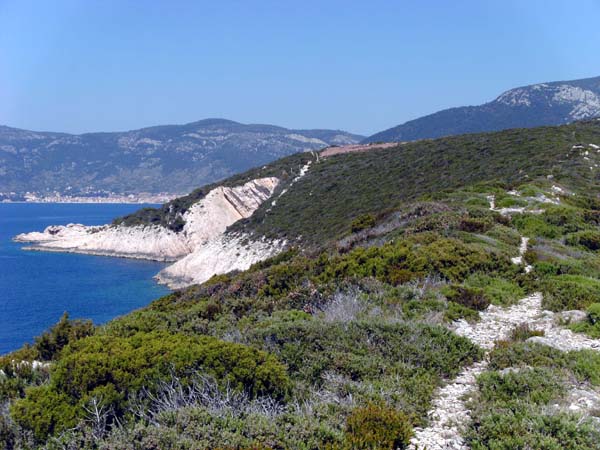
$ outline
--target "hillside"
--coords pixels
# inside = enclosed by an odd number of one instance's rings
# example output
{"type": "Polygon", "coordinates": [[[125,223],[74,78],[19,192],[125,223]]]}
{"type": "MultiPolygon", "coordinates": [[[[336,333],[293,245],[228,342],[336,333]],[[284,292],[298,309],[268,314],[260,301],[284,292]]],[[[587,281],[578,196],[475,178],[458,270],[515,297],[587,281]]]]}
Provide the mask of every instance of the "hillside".
{"type": "Polygon", "coordinates": [[[503,93],[493,101],[477,106],[469,106],[446,109],[405,123],[370,136],[364,142],[399,142],[489,131],[495,131],[512,128],[534,127],[546,125],[559,125],[600,116],[600,77],[586,79],[544,83],[516,88],[503,93]]]}
{"type": "Polygon", "coordinates": [[[270,125],[247,125],[220,119],[209,119],[182,125],[158,126],[125,132],[103,133],[90,133],[78,135],[29,131],[0,126],[0,198],[21,199],[27,191],[43,196],[57,192],[63,195],[78,196],[105,196],[111,193],[120,195],[134,193],[181,193],[296,152],[319,149],[329,145],[339,145],[357,142],[364,137],[340,131],[328,130],[292,130],[270,125]]]}
{"type": "MultiPolygon", "coordinates": [[[[194,252],[175,262],[196,270],[212,250],[214,258],[243,259],[259,246],[274,246],[252,265],[228,272],[217,266],[217,275],[158,299],[146,307],[99,327],[65,317],[33,344],[0,359],[0,441],[8,448],[223,448],[388,449],[597,449],[600,441],[600,186],[600,119],[566,125],[468,135],[325,156],[309,153],[294,155],[194,192],[157,210],[143,210],[88,234],[149,230],[174,239],[197,232],[228,211],[233,218],[197,241],[202,258],[192,262],[194,252]]],[[[65,230],[51,230],[42,237],[51,239],[65,230]]]]}
{"type": "MultiPolygon", "coordinates": [[[[320,158],[318,164],[313,154],[294,155],[265,166],[225,180],[225,185],[234,185],[251,179],[273,175],[283,180],[273,195],[277,197],[276,204],[264,203],[249,219],[236,223],[230,231],[248,233],[271,238],[284,238],[294,241],[300,237],[304,245],[326,242],[345,233],[349,222],[363,214],[369,213],[379,215],[420,197],[479,183],[510,185],[552,176],[558,180],[565,178],[587,189],[597,189],[595,170],[588,169],[586,161],[570,148],[583,143],[600,141],[600,121],[590,121],[555,127],[545,127],[468,135],[404,144],[365,152],[341,154],[328,158],[320,158]],[[287,187],[308,161],[312,162],[305,176],[295,181],[291,190],[287,187]]],[[[168,227],[196,200],[213,186],[210,186],[166,204],[159,210],[146,209],[114,221],[131,225],[143,223],[160,223],[168,227]]]]}

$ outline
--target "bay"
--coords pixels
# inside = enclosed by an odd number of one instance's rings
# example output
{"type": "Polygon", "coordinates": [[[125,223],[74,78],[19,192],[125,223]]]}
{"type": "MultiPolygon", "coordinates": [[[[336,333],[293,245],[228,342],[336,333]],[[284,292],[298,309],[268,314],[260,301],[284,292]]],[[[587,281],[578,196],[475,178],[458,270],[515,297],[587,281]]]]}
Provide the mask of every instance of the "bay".
{"type": "Polygon", "coordinates": [[[129,213],[148,205],[130,204],[60,204],[0,203],[0,355],[17,349],[58,321],[63,312],[68,312],[71,318],[89,318],[97,325],[141,307],[170,291],[157,283],[151,278],[166,265],[158,262],[77,254],[28,251],[22,249],[26,244],[12,242],[12,237],[23,232],[40,231],[49,225],[75,223],[97,225],[111,222],[113,218],[129,213]]]}

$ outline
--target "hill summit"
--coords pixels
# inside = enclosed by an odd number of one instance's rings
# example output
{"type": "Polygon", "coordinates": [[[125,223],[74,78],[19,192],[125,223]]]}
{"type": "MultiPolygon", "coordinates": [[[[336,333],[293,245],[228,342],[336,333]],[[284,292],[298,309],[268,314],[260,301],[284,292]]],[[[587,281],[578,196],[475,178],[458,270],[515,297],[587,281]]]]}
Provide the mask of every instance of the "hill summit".
{"type": "Polygon", "coordinates": [[[505,92],[492,101],[478,106],[466,106],[447,109],[413,120],[370,136],[364,142],[374,142],[409,141],[478,132],[495,131],[512,128],[526,128],[547,125],[559,125],[600,116],[600,77],[569,81],[563,81],[544,83],[515,88],[505,92]]]}

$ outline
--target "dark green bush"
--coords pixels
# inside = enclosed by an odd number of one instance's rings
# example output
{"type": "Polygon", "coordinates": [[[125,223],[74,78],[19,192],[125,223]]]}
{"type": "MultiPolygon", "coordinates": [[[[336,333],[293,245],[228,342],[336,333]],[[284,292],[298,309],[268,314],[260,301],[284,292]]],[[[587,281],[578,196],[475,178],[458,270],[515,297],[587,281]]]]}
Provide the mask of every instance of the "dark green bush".
{"type": "MultiPolygon", "coordinates": [[[[556,449],[589,450],[596,449],[600,433],[589,421],[583,421],[578,415],[564,414],[548,414],[545,407],[549,402],[560,399],[565,393],[561,372],[555,369],[541,368],[528,369],[523,367],[520,371],[503,374],[492,372],[482,374],[478,379],[479,393],[470,403],[472,410],[472,420],[471,427],[467,434],[467,442],[473,450],[494,449],[556,449]]],[[[557,350],[550,349],[555,355],[557,350]]]]}
{"type": "Polygon", "coordinates": [[[465,281],[465,285],[471,287],[481,289],[484,295],[492,304],[504,306],[512,305],[525,296],[525,290],[513,280],[490,276],[482,273],[476,273],[471,276],[465,281]]]}
{"type": "Polygon", "coordinates": [[[133,394],[143,387],[149,388],[172,371],[184,377],[198,371],[213,376],[223,384],[228,383],[233,389],[246,391],[252,395],[270,395],[279,399],[286,394],[288,387],[286,368],[273,357],[264,352],[239,344],[227,343],[207,336],[196,338],[159,332],[137,334],[126,338],[103,335],[98,335],[79,340],[65,347],[51,374],[51,385],[32,389],[26,392],[26,398],[15,403],[13,416],[20,425],[40,435],[63,430],[75,418],[81,419],[83,412],[81,407],[92,398],[102,398],[106,405],[113,408],[117,416],[123,412],[127,396],[133,394]],[[48,404],[57,405],[48,410],[48,404]]]}
{"type": "Polygon", "coordinates": [[[499,252],[486,251],[479,245],[465,243],[455,238],[443,238],[434,233],[423,233],[395,243],[386,244],[380,247],[358,248],[345,255],[334,258],[325,267],[320,279],[326,281],[351,277],[374,277],[382,281],[392,283],[402,280],[424,277],[428,274],[436,274],[453,281],[462,281],[472,273],[483,271],[490,273],[500,273],[513,271],[508,257],[499,252]]]}
{"type": "Polygon", "coordinates": [[[78,421],[77,416],[78,411],[77,408],[67,394],[58,392],[50,386],[46,385],[29,389],[25,398],[16,402],[11,409],[11,415],[15,421],[22,427],[32,432],[38,441],[43,441],[55,432],[59,432],[76,425],[78,421]]]}
{"type": "Polygon", "coordinates": [[[574,233],[570,234],[566,236],[565,241],[567,245],[576,246],[581,246],[593,251],[600,250],[600,232],[595,230],[587,230],[574,233]]]}
{"type": "Polygon", "coordinates": [[[365,229],[372,228],[376,222],[376,217],[372,214],[363,214],[352,221],[350,228],[352,233],[356,233],[365,229]]]}
{"type": "Polygon", "coordinates": [[[91,335],[94,333],[94,327],[91,321],[87,320],[69,320],[69,315],[65,312],[57,324],[49,330],[36,338],[33,347],[38,353],[38,359],[48,361],[56,359],[60,352],[67,344],[91,335]]]}
{"type": "Polygon", "coordinates": [[[445,319],[450,322],[462,319],[466,320],[470,322],[475,322],[479,320],[479,316],[478,312],[470,308],[464,306],[460,304],[449,301],[447,305],[447,309],[445,312],[445,319]]]}
{"type": "Polygon", "coordinates": [[[295,378],[318,385],[323,383],[322,375],[327,371],[339,373],[353,380],[376,380],[385,374],[401,373],[405,375],[418,368],[427,370],[440,377],[455,376],[464,364],[479,358],[480,354],[476,346],[467,339],[454,335],[443,327],[409,323],[388,323],[376,320],[344,323],[324,323],[316,320],[270,321],[263,327],[248,330],[247,339],[252,343],[263,346],[277,355],[281,361],[288,365],[290,372],[295,378]]]}
{"type": "Polygon", "coordinates": [[[575,309],[584,309],[597,300],[600,296],[600,280],[588,277],[573,275],[561,275],[559,276],[551,276],[542,280],[542,288],[544,295],[544,307],[553,311],[559,311],[575,309]]]}
{"type": "Polygon", "coordinates": [[[592,304],[588,306],[587,310],[588,318],[589,322],[593,325],[600,323],[600,303],[592,303],[592,304]]]}
{"type": "Polygon", "coordinates": [[[483,311],[490,305],[490,301],[485,297],[483,289],[470,287],[459,285],[450,285],[443,288],[442,292],[449,301],[453,302],[477,311],[483,311]]]}
{"type": "Polygon", "coordinates": [[[348,416],[346,429],[345,448],[349,449],[376,450],[387,450],[406,449],[413,434],[412,425],[408,417],[402,413],[394,409],[384,405],[370,404],[366,406],[357,408],[348,416]]]}
{"type": "Polygon", "coordinates": [[[459,225],[459,229],[462,231],[477,233],[485,232],[491,228],[493,224],[492,221],[485,218],[479,218],[467,217],[462,219],[459,225]]]}

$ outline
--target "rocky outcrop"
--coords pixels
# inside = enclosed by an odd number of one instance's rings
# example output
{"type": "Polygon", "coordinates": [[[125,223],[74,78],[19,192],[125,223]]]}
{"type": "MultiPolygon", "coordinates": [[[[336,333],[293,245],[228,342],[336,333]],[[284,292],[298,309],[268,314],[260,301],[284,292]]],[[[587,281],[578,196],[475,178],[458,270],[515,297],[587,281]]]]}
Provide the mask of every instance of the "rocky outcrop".
{"type": "Polygon", "coordinates": [[[225,232],[229,226],[241,219],[250,217],[259,206],[272,195],[279,182],[277,178],[269,177],[250,181],[240,186],[230,187],[220,186],[210,191],[204,198],[193,205],[182,217],[185,222],[183,230],[178,233],[160,226],[139,226],[129,227],[121,225],[86,226],[79,224],[47,227],[44,231],[21,234],[15,237],[15,241],[32,243],[30,250],[69,252],[177,262],[157,276],[158,280],[173,287],[179,287],[204,281],[215,274],[246,269],[253,263],[277,253],[283,246],[282,242],[271,243],[265,240],[256,241],[240,236],[228,236],[225,232]]]}
{"type": "Polygon", "coordinates": [[[37,250],[81,253],[163,261],[174,261],[188,254],[191,250],[185,239],[174,232],[159,226],[133,227],[104,225],[91,227],[79,224],[70,224],[63,226],[49,226],[42,232],[27,233],[16,236],[14,240],[18,242],[28,242],[33,244],[27,250],[37,250]]]}
{"type": "Polygon", "coordinates": [[[231,236],[222,235],[215,239],[210,240],[193,252],[161,271],[155,278],[161,283],[166,284],[173,288],[180,288],[193,284],[202,283],[216,274],[226,273],[235,270],[246,270],[253,264],[275,255],[285,247],[285,241],[253,240],[244,235],[231,236]]]}

